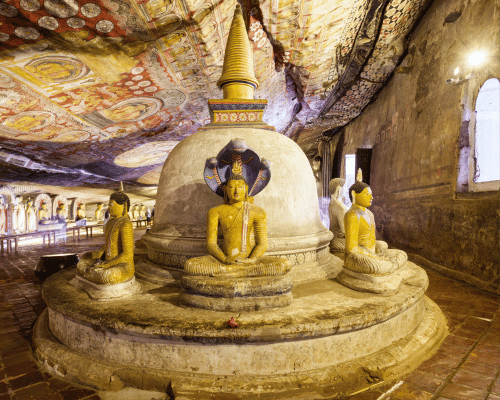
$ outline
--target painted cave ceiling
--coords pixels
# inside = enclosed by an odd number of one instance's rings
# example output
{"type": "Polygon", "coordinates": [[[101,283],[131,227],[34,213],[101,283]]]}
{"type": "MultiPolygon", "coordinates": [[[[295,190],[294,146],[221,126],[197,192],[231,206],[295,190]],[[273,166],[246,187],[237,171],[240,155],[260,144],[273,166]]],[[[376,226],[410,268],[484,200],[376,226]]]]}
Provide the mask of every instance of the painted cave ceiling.
{"type": "MultiPolygon", "coordinates": [[[[157,184],[163,162],[176,144],[210,121],[207,100],[223,97],[216,84],[222,72],[223,55],[236,0],[2,0],[0,6],[0,182],[35,182],[62,186],[115,184],[119,179],[137,186],[157,184]]],[[[269,104],[263,120],[290,138],[315,141],[326,131],[332,132],[357,116],[389,78],[406,52],[406,38],[430,0],[242,0],[242,4],[254,55],[255,75],[261,84],[254,97],[268,99],[269,104]]]]}

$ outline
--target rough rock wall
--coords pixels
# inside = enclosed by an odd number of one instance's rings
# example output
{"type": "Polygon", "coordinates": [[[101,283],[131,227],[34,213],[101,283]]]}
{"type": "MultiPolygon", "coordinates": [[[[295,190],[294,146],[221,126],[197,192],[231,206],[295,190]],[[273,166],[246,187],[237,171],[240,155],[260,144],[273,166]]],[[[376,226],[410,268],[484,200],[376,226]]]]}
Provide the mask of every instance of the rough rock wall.
{"type": "Polygon", "coordinates": [[[500,78],[500,2],[493,0],[435,0],[412,35],[407,56],[389,83],[364,113],[346,127],[346,138],[343,154],[355,153],[356,148],[373,148],[371,171],[371,185],[375,197],[372,209],[376,217],[378,234],[391,245],[423,257],[440,270],[488,290],[498,291],[500,284],[500,195],[498,191],[478,193],[469,192],[463,184],[463,171],[469,171],[460,156],[468,144],[468,133],[470,114],[481,85],[491,77],[500,78]],[[468,54],[480,49],[487,53],[486,64],[471,70],[467,60],[468,54]],[[454,71],[457,66],[462,69],[462,77],[472,71],[473,78],[457,84],[447,84],[446,79],[455,78],[454,71]]]}

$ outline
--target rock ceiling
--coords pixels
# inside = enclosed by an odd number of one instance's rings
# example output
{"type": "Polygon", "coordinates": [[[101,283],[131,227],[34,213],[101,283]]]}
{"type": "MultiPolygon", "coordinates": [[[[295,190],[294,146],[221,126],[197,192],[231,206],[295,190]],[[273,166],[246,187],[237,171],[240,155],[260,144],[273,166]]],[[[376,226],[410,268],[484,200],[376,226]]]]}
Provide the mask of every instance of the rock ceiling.
{"type": "MultiPolygon", "coordinates": [[[[176,143],[209,122],[207,99],[223,97],[216,84],[221,74],[224,50],[236,0],[3,0],[0,4],[0,153],[1,182],[35,182],[56,185],[111,185],[121,180],[139,185],[156,185],[164,161],[176,143]]],[[[282,133],[295,139],[299,137],[317,140],[322,133],[342,126],[358,115],[388,79],[406,51],[405,39],[430,0],[243,0],[242,4],[254,53],[255,74],[260,83],[255,97],[268,99],[269,103],[264,119],[282,133]]]]}

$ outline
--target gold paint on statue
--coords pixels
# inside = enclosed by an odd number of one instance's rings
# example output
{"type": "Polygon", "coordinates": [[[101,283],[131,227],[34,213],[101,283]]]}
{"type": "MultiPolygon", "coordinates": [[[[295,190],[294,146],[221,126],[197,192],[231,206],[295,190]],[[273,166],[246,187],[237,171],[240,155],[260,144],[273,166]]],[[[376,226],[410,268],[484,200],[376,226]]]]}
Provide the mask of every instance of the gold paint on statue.
{"type": "Polygon", "coordinates": [[[253,93],[259,84],[255,76],[253,66],[253,56],[242,14],[241,7],[237,4],[235,10],[226,46],[224,58],[223,71],[221,76],[217,83],[218,87],[223,90],[223,99],[253,99],[253,93]]]}
{"type": "Polygon", "coordinates": [[[393,272],[405,265],[407,261],[407,254],[399,250],[388,249],[387,243],[376,240],[376,227],[373,213],[366,208],[372,205],[373,195],[369,186],[361,182],[361,175],[359,169],[357,177],[357,182],[350,188],[351,192],[352,205],[345,215],[344,219],[345,231],[345,268],[355,272],[370,274],[377,274],[381,275],[393,272]]]}
{"type": "Polygon", "coordinates": [[[41,205],[41,207],[39,211],[39,221],[46,221],[50,220],[50,216],[47,208],[47,204],[46,202],[42,202],[41,205]]]}
{"type": "Polygon", "coordinates": [[[110,214],[110,220],[106,223],[104,231],[105,237],[105,244],[98,250],[85,253],[77,266],[79,274],[90,281],[100,284],[112,284],[124,282],[130,279],[134,276],[135,270],[133,258],[134,252],[134,244],[133,227],[131,222],[127,215],[128,211],[129,203],[128,197],[122,192],[116,192],[111,195],[108,207],[110,214]]]}
{"type": "Polygon", "coordinates": [[[84,204],[83,203],[78,205],[76,219],[77,220],[85,219],[86,217],[86,213],[84,204]]]}
{"type": "Polygon", "coordinates": [[[250,203],[252,199],[248,197],[248,186],[241,173],[241,168],[236,162],[233,166],[233,173],[224,188],[226,203],[209,210],[207,218],[207,249],[210,255],[201,257],[192,258],[185,263],[185,270],[188,275],[205,275],[212,276],[219,275],[242,276],[274,276],[286,274],[290,269],[290,264],[286,258],[263,256],[268,247],[267,234],[267,222],[265,210],[250,203]],[[217,242],[219,227],[221,228],[224,239],[223,249],[220,248],[217,242]]]}

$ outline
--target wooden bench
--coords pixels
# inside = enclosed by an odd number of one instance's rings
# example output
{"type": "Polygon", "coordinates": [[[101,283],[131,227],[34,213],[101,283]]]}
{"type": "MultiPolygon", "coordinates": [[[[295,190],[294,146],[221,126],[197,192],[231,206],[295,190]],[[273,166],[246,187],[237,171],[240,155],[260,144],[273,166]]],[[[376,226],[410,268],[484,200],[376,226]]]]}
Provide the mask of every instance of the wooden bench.
{"type": "Polygon", "coordinates": [[[104,224],[96,224],[98,225],[94,225],[76,226],[67,228],[68,231],[72,231],[73,235],[73,241],[77,240],[76,239],[76,233],[74,232],[77,232],[78,236],[78,240],[80,240],[80,229],[84,229],[86,233],[86,238],[93,237],[93,228],[103,228],[104,231],[104,224]]]}
{"type": "Polygon", "coordinates": [[[136,223],[136,227],[141,227],[144,222],[144,226],[147,227],[147,220],[145,219],[141,219],[143,220],[134,220],[130,222],[134,222],[136,223]]]}
{"type": "Polygon", "coordinates": [[[6,248],[7,252],[12,252],[12,244],[14,241],[14,251],[18,252],[19,239],[23,238],[32,237],[43,237],[43,246],[48,242],[49,247],[53,236],[53,243],[56,244],[56,234],[60,230],[51,230],[49,231],[44,231],[30,232],[19,234],[3,236],[0,236],[0,252],[4,253],[4,243],[6,244],[6,248]]]}

